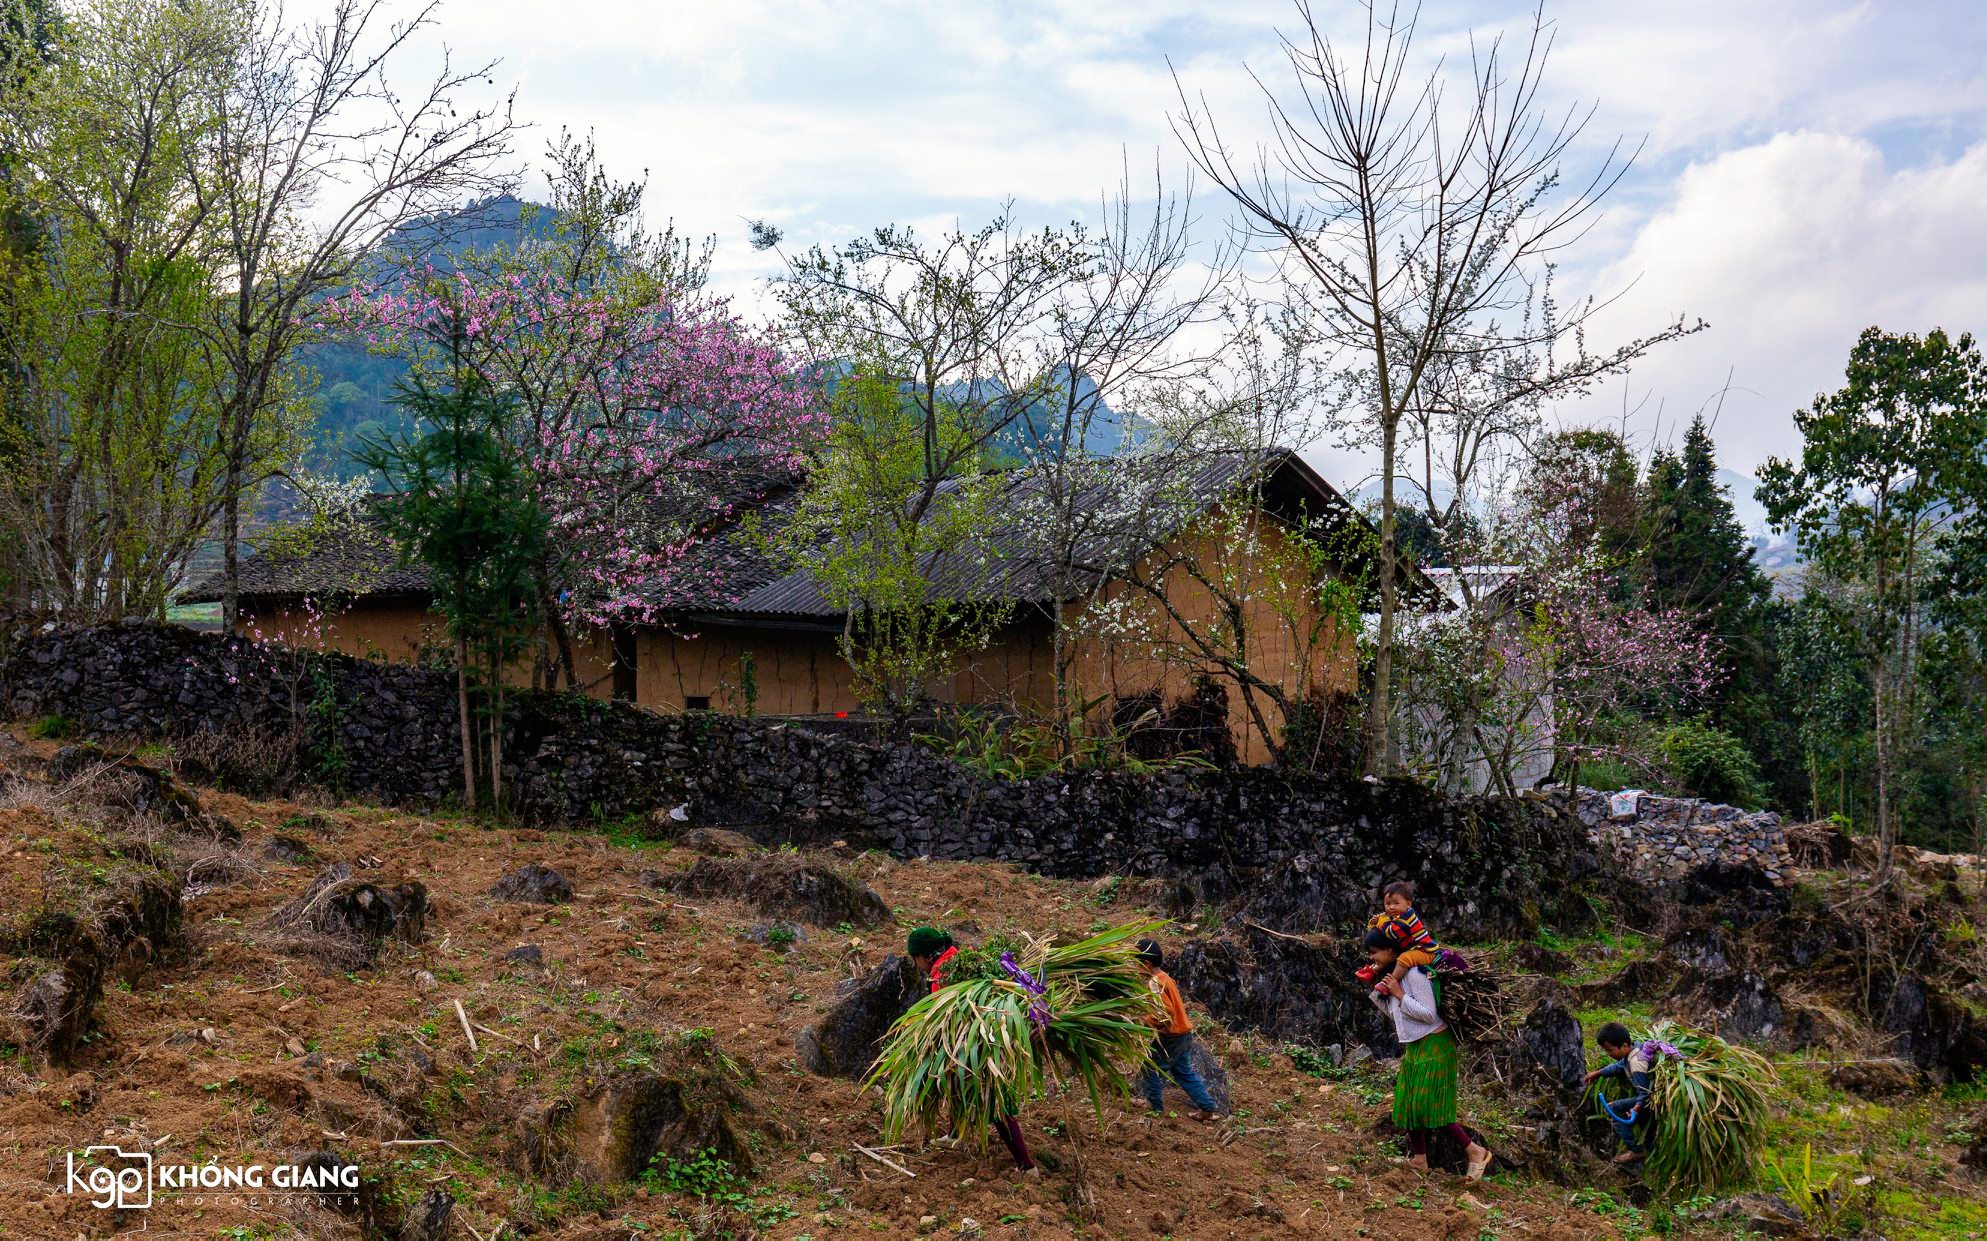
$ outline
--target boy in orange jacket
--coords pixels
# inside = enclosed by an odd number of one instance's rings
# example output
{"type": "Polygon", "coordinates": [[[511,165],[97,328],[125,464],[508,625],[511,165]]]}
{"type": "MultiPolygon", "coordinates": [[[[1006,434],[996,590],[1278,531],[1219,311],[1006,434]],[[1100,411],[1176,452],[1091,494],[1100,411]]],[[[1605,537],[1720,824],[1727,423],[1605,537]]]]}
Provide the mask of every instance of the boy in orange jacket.
{"type": "Polygon", "coordinates": [[[1193,1063],[1193,1030],[1176,982],[1163,970],[1164,952],[1158,943],[1149,939],[1138,942],[1138,954],[1148,979],[1149,986],[1162,1011],[1149,1019],[1155,1027],[1156,1044],[1141,1077],[1141,1086],[1153,1113],[1163,1113],[1163,1084],[1167,1076],[1184,1091],[1198,1110],[1195,1119],[1211,1118],[1220,1112],[1193,1063]]]}

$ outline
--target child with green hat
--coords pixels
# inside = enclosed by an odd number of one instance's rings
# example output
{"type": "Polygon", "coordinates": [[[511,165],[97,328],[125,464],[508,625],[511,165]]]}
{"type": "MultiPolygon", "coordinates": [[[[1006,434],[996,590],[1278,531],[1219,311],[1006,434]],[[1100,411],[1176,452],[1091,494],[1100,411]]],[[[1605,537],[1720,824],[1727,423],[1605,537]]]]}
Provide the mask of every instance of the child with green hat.
{"type": "MultiPolygon", "coordinates": [[[[922,924],[910,931],[906,941],[907,953],[920,973],[928,979],[930,992],[935,993],[944,987],[943,968],[959,951],[950,933],[922,924]]],[[[1029,1175],[1040,1175],[1030,1155],[1017,1116],[1007,1116],[995,1121],[994,1128],[1013,1158],[1017,1167],[1029,1175]]],[[[956,1143],[957,1135],[948,1134],[937,1140],[942,1144],[956,1143]]]]}

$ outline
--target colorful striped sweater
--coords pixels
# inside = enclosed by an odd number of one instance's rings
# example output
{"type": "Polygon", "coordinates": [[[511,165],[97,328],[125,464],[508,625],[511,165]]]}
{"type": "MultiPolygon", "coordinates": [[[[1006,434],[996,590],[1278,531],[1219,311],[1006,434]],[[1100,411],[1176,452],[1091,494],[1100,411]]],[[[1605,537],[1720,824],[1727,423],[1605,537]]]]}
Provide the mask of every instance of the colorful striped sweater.
{"type": "Polygon", "coordinates": [[[1385,913],[1375,915],[1369,922],[1369,927],[1382,930],[1388,937],[1397,941],[1401,951],[1419,950],[1431,953],[1438,951],[1439,944],[1411,906],[1404,914],[1397,918],[1385,913]]]}

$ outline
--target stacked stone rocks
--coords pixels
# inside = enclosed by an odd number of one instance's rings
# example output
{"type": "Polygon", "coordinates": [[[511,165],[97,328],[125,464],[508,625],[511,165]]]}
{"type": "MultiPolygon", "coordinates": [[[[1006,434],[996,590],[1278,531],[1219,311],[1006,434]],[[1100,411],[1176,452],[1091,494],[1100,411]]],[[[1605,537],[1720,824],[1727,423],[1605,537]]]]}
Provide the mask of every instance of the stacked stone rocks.
{"type": "MultiPolygon", "coordinates": [[[[1264,769],[1171,771],[1155,775],[1076,770],[1017,781],[987,776],[922,746],[873,744],[771,721],[697,713],[664,714],[571,694],[519,692],[508,701],[505,786],[515,813],[528,823],[582,825],[683,808],[682,822],[741,829],[764,843],[848,841],[909,857],[1008,861],[1060,878],[1115,874],[1174,878],[1188,900],[1241,904],[1243,916],[1288,932],[1339,929],[1364,921],[1383,882],[1411,878],[1452,938],[1529,933],[1569,881],[1596,872],[1599,862],[1563,796],[1448,799],[1412,782],[1314,778],[1264,769]]],[[[211,733],[296,738],[302,772],[333,754],[337,783],[354,795],[387,804],[427,807],[443,804],[461,784],[452,673],[272,647],[177,627],[130,623],[77,629],[28,623],[0,627],[0,703],[16,719],[63,714],[89,736],[151,738],[211,733]]]]}
{"type": "Polygon", "coordinates": [[[1679,880],[1702,867],[1717,864],[1761,870],[1777,886],[1791,885],[1794,862],[1780,816],[1771,811],[1749,812],[1737,807],[1695,799],[1645,795],[1633,798],[1634,810],[1624,814],[1613,814],[1613,795],[1582,787],[1577,798],[1577,815],[1595,846],[1608,851],[1631,877],[1658,883],[1679,880]]]}

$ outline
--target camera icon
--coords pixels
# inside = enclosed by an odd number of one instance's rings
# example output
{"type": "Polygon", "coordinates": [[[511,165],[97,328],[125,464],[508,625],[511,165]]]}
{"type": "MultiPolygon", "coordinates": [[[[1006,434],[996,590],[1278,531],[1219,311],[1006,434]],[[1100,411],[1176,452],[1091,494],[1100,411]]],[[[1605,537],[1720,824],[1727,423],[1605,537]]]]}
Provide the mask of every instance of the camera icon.
{"type": "Polygon", "coordinates": [[[150,1152],[127,1152],[116,1146],[88,1146],[81,1152],[85,1164],[79,1176],[76,1151],[67,1155],[67,1192],[88,1194],[98,1209],[147,1209],[152,1203],[152,1156],[150,1152]]]}

